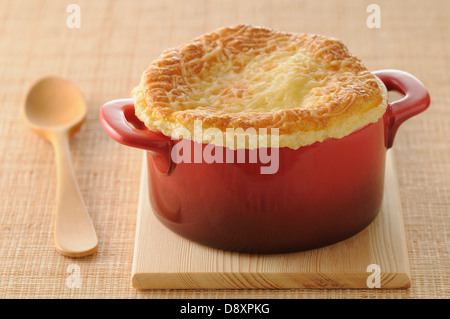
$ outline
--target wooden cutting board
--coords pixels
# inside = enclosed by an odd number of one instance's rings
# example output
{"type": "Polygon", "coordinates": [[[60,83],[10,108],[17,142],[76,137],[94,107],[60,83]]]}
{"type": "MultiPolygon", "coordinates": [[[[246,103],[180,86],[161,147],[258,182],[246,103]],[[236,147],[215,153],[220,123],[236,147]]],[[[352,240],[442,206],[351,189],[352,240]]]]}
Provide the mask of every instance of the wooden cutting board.
{"type": "Polygon", "coordinates": [[[296,253],[271,255],[257,254],[242,254],[209,248],[190,241],[175,234],[163,226],[155,217],[148,199],[147,169],[145,155],[143,160],[135,246],[132,273],[132,284],[135,289],[250,289],[254,288],[271,289],[300,288],[406,288],[410,286],[410,274],[404,228],[396,174],[392,155],[390,150],[387,156],[384,200],[380,214],[366,229],[353,237],[339,243],[318,249],[296,253]]]}

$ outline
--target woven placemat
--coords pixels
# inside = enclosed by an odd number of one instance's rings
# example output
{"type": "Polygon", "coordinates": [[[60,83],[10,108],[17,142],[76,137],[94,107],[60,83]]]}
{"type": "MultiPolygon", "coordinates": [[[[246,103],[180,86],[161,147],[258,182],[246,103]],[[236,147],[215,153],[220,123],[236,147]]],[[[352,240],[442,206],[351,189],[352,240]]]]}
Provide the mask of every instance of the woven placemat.
{"type": "Polygon", "coordinates": [[[450,115],[448,90],[450,59],[450,36],[447,13],[450,8],[449,1],[377,1],[381,9],[381,28],[369,29],[366,23],[368,2],[362,1],[217,1],[78,1],[81,17],[80,28],[68,28],[67,2],[54,0],[42,1],[24,1],[2,0],[0,4],[0,209],[0,298],[449,298],[450,271],[448,260],[448,243],[450,176],[449,121],[450,115]],[[404,124],[396,137],[395,150],[413,287],[405,290],[220,290],[167,290],[137,291],[130,284],[139,190],[141,153],[113,142],[102,129],[99,120],[99,109],[105,101],[130,96],[131,89],[139,82],[141,73],[161,51],[219,27],[239,23],[263,25],[286,31],[318,33],[339,38],[372,70],[394,68],[405,70],[417,76],[429,89],[433,103],[428,111],[404,124]],[[56,75],[68,78],[78,86],[86,98],[89,109],[86,122],[82,129],[71,141],[74,166],[81,190],[99,236],[99,250],[94,256],[77,259],[65,258],[54,251],[52,239],[52,223],[56,189],[53,151],[49,143],[39,138],[26,128],[20,118],[20,107],[27,90],[37,79],[47,75],[56,75]]]}

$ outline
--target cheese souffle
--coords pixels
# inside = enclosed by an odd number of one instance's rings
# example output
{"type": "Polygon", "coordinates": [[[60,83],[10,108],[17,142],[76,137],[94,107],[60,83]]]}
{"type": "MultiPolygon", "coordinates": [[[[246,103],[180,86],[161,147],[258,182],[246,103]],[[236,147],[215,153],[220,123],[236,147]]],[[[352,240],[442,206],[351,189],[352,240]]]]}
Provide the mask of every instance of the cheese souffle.
{"type": "Polygon", "coordinates": [[[276,31],[268,28],[245,25],[239,25],[220,29],[201,36],[178,47],[166,50],[143,73],[140,84],[132,91],[136,115],[149,130],[161,132],[168,137],[178,138],[190,132],[190,138],[199,143],[211,142],[219,146],[231,146],[225,142],[243,133],[238,128],[245,130],[253,127],[257,135],[261,128],[277,129],[279,135],[278,146],[294,149],[330,138],[341,138],[366,125],[377,121],[385,113],[387,105],[386,91],[380,80],[366,69],[360,60],[349,52],[345,45],[337,39],[311,34],[299,34],[276,31]],[[223,139],[213,138],[206,133],[200,136],[194,132],[196,121],[201,121],[203,132],[210,128],[223,133],[223,139]]]}

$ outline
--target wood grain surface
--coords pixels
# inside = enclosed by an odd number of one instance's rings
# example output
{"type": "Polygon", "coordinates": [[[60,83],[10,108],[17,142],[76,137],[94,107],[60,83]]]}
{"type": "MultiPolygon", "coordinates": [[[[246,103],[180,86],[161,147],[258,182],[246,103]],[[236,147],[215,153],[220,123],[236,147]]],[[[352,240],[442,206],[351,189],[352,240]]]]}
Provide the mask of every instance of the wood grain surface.
{"type": "Polygon", "coordinates": [[[388,151],[386,161],[385,184],[383,204],[379,215],[368,227],[354,236],[338,243],[320,248],[296,253],[282,254],[243,254],[210,248],[193,242],[175,234],[161,224],[156,217],[149,199],[149,190],[147,164],[147,157],[144,151],[142,169],[136,235],[132,272],[132,286],[138,289],[252,289],[261,288],[270,289],[315,288],[365,288],[379,286],[378,288],[409,288],[411,283],[402,210],[399,193],[397,176],[392,151],[388,151]]]}
{"type": "Polygon", "coordinates": [[[0,0],[0,298],[431,298],[448,298],[450,294],[449,242],[448,237],[450,202],[450,122],[450,24],[448,20],[450,2],[445,0],[426,1],[346,0],[290,1],[286,0],[166,1],[0,0]],[[99,110],[102,104],[112,99],[129,97],[131,89],[139,82],[141,73],[161,51],[219,27],[239,23],[262,25],[286,31],[316,33],[339,38],[359,57],[370,70],[393,68],[407,71],[418,77],[429,89],[432,101],[430,109],[402,125],[397,135],[394,145],[412,281],[410,289],[394,290],[363,289],[215,290],[160,290],[138,291],[130,283],[135,236],[141,162],[141,152],[118,144],[108,137],[99,123],[99,110]],[[56,190],[56,169],[51,145],[34,134],[25,126],[20,117],[21,104],[27,91],[34,82],[47,75],[57,75],[73,81],[83,93],[88,105],[87,121],[70,142],[75,171],[83,197],[99,237],[98,252],[93,256],[75,259],[62,256],[54,250],[52,228],[56,190]],[[367,28],[367,5],[377,2],[381,9],[381,28],[367,28]],[[66,10],[70,3],[78,4],[81,11],[81,28],[68,28],[66,22],[69,15],[66,10]]]}

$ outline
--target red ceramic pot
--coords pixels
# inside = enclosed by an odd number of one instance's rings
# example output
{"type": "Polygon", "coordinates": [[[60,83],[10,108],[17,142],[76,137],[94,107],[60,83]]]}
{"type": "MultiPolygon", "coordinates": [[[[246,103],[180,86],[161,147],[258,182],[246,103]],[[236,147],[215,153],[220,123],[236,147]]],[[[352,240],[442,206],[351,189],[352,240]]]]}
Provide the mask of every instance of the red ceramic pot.
{"type": "MultiPolygon", "coordinates": [[[[102,125],[111,137],[122,144],[147,150],[150,189],[149,198],[158,219],[172,231],[191,240],[214,248],[251,253],[283,253],[311,249],[338,242],[358,233],[372,222],[380,210],[383,193],[386,150],[391,147],[398,127],[405,120],[423,111],[429,106],[430,100],[428,92],[420,81],[408,73],[395,70],[382,70],[374,73],[384,82],[387,90],[396,90],[406,95],[403,99],[390,103],[383,117],[341,139],[328,139],[295,150],[283,147],[278,149],[279,153],[278,171],[274,174],[261,174],[260,168],[267,165],[259,160],[255,163],[211,163],[204,155],[200,163],[176,163],[172,160],[171,151],[179,142],[203,149],[207,146],[188,140],[174,140],[160,133],[150,131],[135,117],[133,101],[128,99],[112,101],[102,106],[100,114],[102,125]]],[[[237,156],[236,151],[224,148],[225,153],[237,156]]],[[[247,157],[254,151],[245,150],[247,157]]]]}

